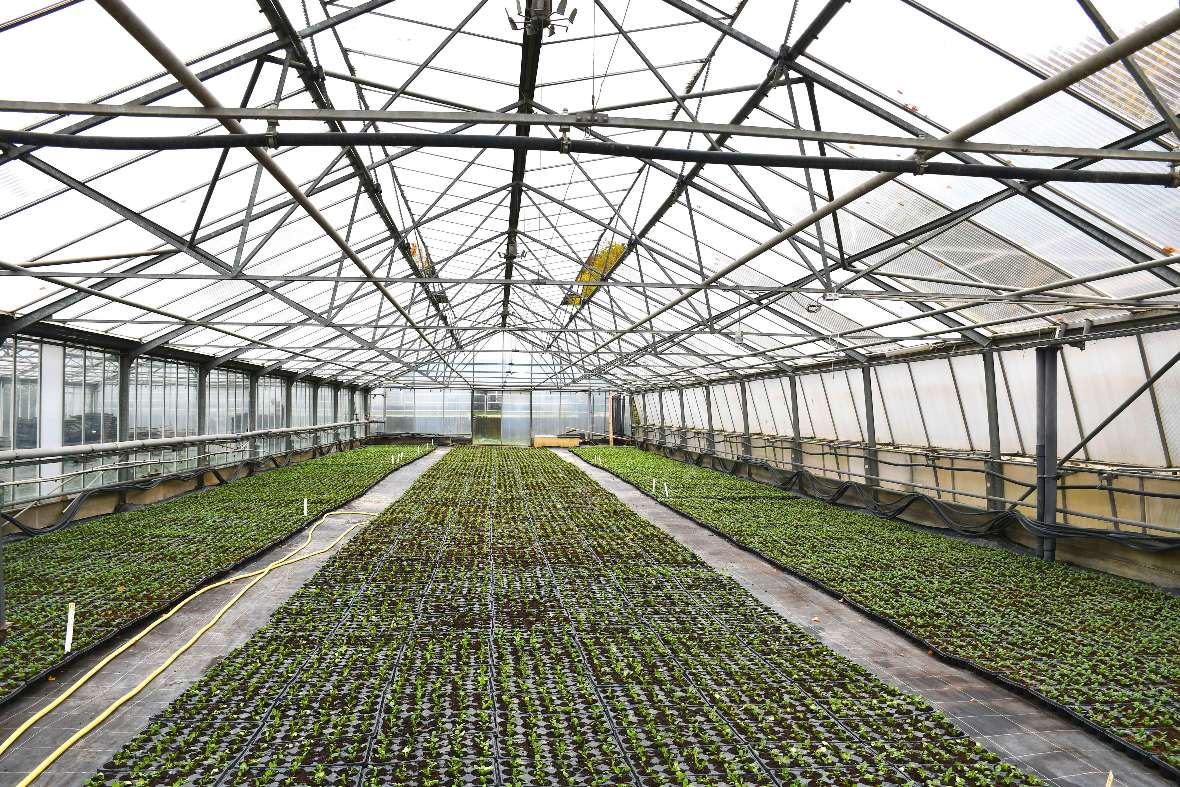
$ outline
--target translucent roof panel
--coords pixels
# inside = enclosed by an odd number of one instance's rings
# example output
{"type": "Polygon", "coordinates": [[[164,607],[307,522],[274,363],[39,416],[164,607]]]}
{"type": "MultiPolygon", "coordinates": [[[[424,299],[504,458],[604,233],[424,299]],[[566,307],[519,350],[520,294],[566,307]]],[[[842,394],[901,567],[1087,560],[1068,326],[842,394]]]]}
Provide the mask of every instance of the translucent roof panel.
{"type": "Polygon", "coordinates": [[[1099,3],[1100,20],[1070,0],[966,4],[942,0],[891,0],[852,4],[830,0],[594,0],[438,3],[431,0],[261,1],[261,9],[224,0],[181,9],[132,0],[43,6],[20,0],[0,19],[0,272],[4,335],[46,327],[103,334],[136,349],[170,348],[366,385],[672,386],[998,339],[1090,321],[1102,326],[1175,315],[1180,240],[1179,128],[1180,11],[1168,0],[1099,3]]]}

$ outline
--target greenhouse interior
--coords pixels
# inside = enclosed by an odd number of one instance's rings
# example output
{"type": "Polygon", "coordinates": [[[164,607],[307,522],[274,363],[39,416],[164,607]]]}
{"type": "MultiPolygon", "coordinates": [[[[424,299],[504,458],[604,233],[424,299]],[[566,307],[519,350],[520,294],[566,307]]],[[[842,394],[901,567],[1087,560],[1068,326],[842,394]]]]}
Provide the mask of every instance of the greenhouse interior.
{"type": "Polygon", "coordinates": [[[947,786],[1151,787],[1180,783],[1180,368],[1180,8],[1174,0],[211,0],[9,0],[0,18],[0,786],[673,787],[947,786]]]}

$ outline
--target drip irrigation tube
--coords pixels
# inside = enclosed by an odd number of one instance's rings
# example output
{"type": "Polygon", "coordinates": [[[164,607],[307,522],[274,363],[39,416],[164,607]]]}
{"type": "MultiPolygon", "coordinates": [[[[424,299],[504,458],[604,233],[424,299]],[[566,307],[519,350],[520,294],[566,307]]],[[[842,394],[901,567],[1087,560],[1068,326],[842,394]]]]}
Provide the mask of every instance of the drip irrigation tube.
{"type": "Polygon", "coordinates": [[[1117,736],[1112,732],[1049,698],[1032,688],[1019,683],[1003,674],[987,668],[970,659],[951,654],[890,618],[846,597],[843,592],[744,543],[718,528],[674,507],[670,500],[659,498],[611,469],[579,455],[580,459],[610,474],[656,502],[673,510],[679,515],[705,529],[739,549],[800,580],[845,604],[871,620],[898,633],[949,664],[967,669],[985,677],[1018,694],[1033,700],[1050,710],[1075,722],[1107,744],[1156,769],[1170,778],[1180,780],[1180,770],[1136,745],[1117,736]]]}
{"type": "MultiPolygon", "coordinates": [[[[242,568],[294,536],[301,533],[314,522],[314,518],[307,520],[287,534],[279,537],[248,555],[224,568],[213,572],[194,583],[190,587],[136,618],[114,629],[107,634],[83,647],[72,651],[60,661],[33,676],[7,693],[0,697],[0,708],[20,697],[43,680],[119,637],[126,635],[143,625],[181,601],[191,592],[211,582],[217,581],[242,568]]],[[[392,467],[362,491],[341,505],[349,505],[369,492],[393,472],[413,464],[431,455],[433,451],[426,452],[396,467],[392,467]]]]}
{"type": "Polygon", "coordinates": [[[1175,170],[1155,172],[1096,169],[1066,169],[881,158],[840,158],[812,155],[773,154],[697,149],[687,149],[574,139],[410,132],[289,132],[229,134],[202,136],[104,136],[35,132],[0,129],[0,143],[44,147],[108,150],[181,150],[237,148],[326,147],[387,145],[426,148],[490,149],[544,151],[693,163],[905,174],[920,175],[925,174],[994,179],[1004,178],[1050,182],[1105,183],[1180,187],[1180,177],[1175,170]]]}

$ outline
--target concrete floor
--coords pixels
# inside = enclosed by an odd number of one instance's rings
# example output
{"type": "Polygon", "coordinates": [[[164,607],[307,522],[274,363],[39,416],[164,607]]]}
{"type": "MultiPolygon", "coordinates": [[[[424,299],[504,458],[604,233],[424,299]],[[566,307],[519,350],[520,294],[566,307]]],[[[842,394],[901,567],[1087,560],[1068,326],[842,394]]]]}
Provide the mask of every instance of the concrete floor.
{"type": "Polygon", "coordinates": [[[592,466],[566,450],[555,451],[585,472],[630,508],[690,548],[708,564],[734,578],[762,602],[839,653],[855,661],[893,685],[926,698],[969,735],[1013,765],[1061,787],[1104,787],[1109,772],[1115,773],[1114,785],[1142,787],[1173,784],[1170,780],[1108,745],[1079,726],[972,672],[946,664],[892,630],[869,619],[835,599],[719,537],[605,471],[592,466]]]}
{"type": "MultiPolygon", "coordinates": [[[[329,552],[277,570],[256,585],[216,626],[145,689],[71,749],[36,782],[39,787],[83,784],[123,745],[146,726],[151,716],[162,710],[205,672],[211,664],[249,639],[254,632],[268,621],[273,611],[313,575],[348,539],[329,552]]],[[[207,593],[110,664],[77,694],[26,733],[0,761],[0,785],[14,785],[53,750],[141,680],[187,640],[239,589],[232,584],[207,593]]],[[[79,661],[13,703],[0,707],[0,740],[5,738],[20,724],[124,641],[119,640],[79,661]]],[[[446,452],[440,448],[432,454],[391,473],[362,497],[340,508],[351,511],[382,512],[446,452]]],[[[358,516],[332,517],[319,527],[307,551],[314,551],[335,539],[349,524],[369,518],[358,516]]],[[[266,565],[293,550],[307,537],[300,533],[243,568],[242,572],[266,565]]]]}

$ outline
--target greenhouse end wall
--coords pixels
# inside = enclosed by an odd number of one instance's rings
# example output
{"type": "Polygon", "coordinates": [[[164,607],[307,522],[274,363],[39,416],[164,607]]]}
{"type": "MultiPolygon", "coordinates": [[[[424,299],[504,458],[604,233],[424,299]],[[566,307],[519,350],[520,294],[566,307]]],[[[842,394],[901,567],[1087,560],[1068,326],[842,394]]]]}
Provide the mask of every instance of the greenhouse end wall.
{"type": "MultiPolygon", "coordinates": [[[[600,390],[553,390],[475,389],[476,394],[497,393],[495,412],[500,423],[501,440],[508,443],[528,444],[532,437],[575,434],[588,438],[606,436],[608,392],[600,390]]],[[[383,423],[383,431],[388,434],[416,434],[460,438],[472,438],[473,388],[385,388],[370,393],[371,418],[383,423]]],[[[479,398],[481,417],[487,416],[483,406],[485,398],[479,398]]]]}

